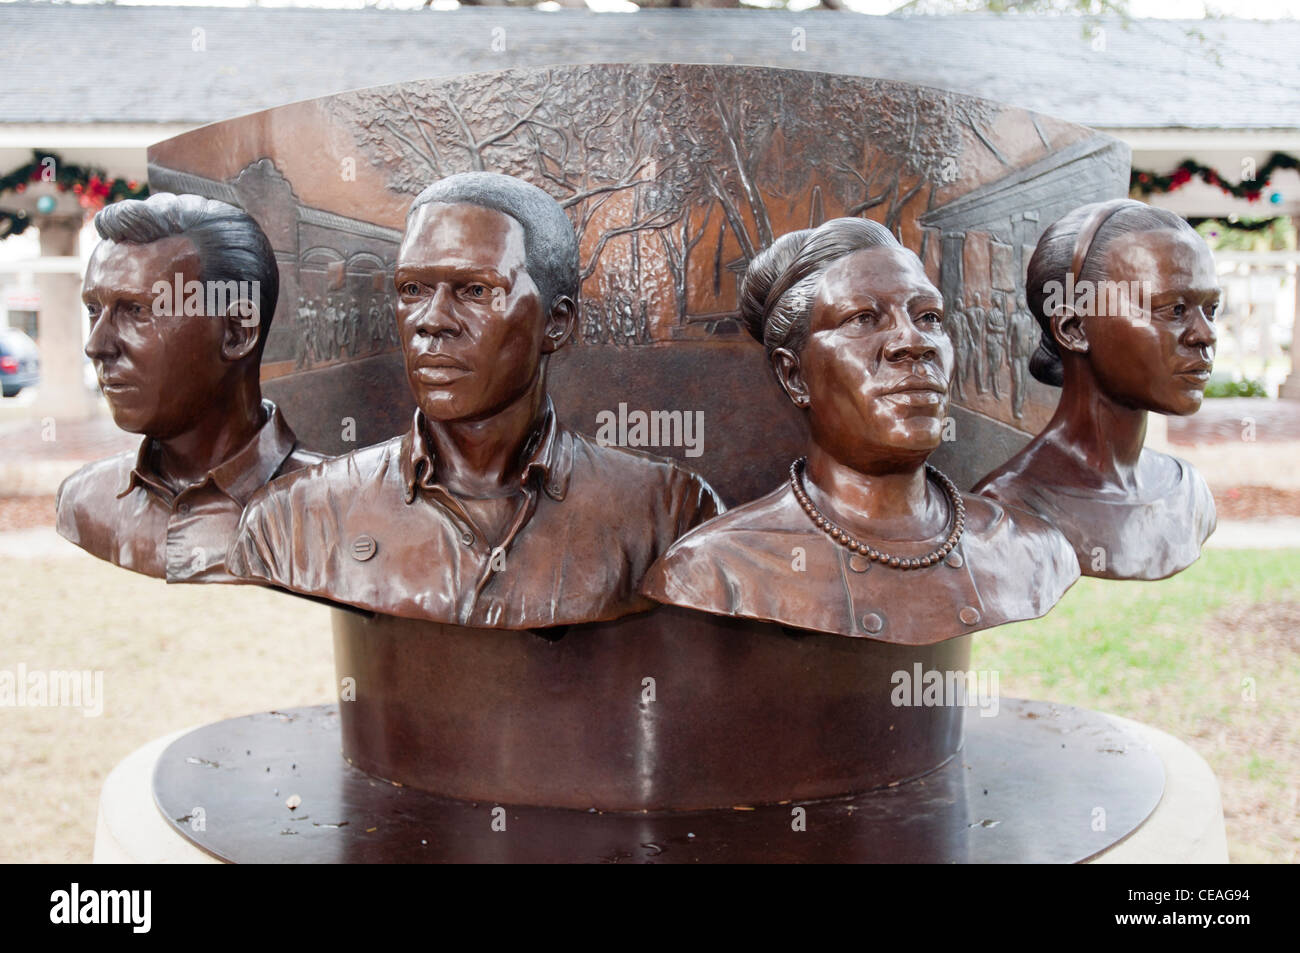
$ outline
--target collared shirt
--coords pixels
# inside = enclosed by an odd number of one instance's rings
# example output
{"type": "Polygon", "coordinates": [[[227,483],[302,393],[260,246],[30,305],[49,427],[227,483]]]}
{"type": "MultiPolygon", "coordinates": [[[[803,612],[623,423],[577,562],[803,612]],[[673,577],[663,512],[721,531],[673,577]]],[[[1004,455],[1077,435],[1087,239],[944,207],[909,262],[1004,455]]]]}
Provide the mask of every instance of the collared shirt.
{"type": "MultiPolygon", "coordinates": [[[[659,601],[718,614],[760,619],[813,631],[912,645],[930,644],[1011,621],[1035,618],[1047,612],[1079,577],[1079,567],[1068,540],[1037,516],[963,493],[967,524],[958,544],[945,559],[927,568],[903,571],[872,562],[840,545],[814,526],[787,484],[766,496],[736,508],[677,542],[644,578],[643,592],[659,601]]],[[[901,544],[885,547],[906,556],[922,556],[930,545],[901,544]]]]}
{"type": "Polygon", "coordinates": [[[666,459],[604,445],[561,425],[548,401],[544,422],[525,446],[518,504],[502,539],[490,541],[459,498],[439,482],[423,416],[418,410],[407,434],[326,462],[270,484],[250,500],[229,562],[232,572],[293,591],[388,614],[472,626],[524,629],[611,619],[654,606],[636,590],[646,570],[678,536],[722,510],[721,501],[703,478],[666,459]]]}
{"type": "Polygon", "coordinates": [[[297,439],[272,401],[263,399],[264,423],[246,444],[196,482],[176,494],[158,474],[155,464],[159,447],[156,440],[145,437],[137,450],[91,463],[62,481],[56,500],[58,533],[92,554],[131,570],[175,582],[243,582],[226,572],[225,558],[246,502],[267,481],[324,459],[319,455],[298,448],[297,439]]]}

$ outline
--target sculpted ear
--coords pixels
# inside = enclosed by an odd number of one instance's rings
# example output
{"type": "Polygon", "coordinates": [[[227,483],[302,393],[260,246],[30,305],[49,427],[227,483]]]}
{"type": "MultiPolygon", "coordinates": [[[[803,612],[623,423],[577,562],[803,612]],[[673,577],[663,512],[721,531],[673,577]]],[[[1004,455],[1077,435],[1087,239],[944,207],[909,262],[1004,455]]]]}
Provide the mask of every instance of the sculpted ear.
{"type": "Polygon", "coordinates": [[[223,359],[233,362],[240,361],[254,353],[260,340],[261,326],[258,304],[244,297],[229,304],[224,314],[217,319],[223,321],[222,352],[223,359]]]}
{"type": "Polygon", "coordinates": [[[789,398],[799,409],[807,409],[810,403],[810,399],[805,381],[802,376],[798,355],[786,348],[778,348],[771,354],[771,362],[779,382],[789,398]]]}
{"type": "Polygon", "coordinates": [[[566,295],[556,296],[551,306],[544,331],[543,353],[551,353],[557,350],[567,342],[576,329],[577,314],[578,310],[574,301],[566,295]]]}
{"type": "Polygon", "coordinates": [[[1060,349],[1082,354],[1088,353],[1089,347],[1082,317],[1073,306],[1062,303],[1051,317],[1053,337],[1060,349]]]}

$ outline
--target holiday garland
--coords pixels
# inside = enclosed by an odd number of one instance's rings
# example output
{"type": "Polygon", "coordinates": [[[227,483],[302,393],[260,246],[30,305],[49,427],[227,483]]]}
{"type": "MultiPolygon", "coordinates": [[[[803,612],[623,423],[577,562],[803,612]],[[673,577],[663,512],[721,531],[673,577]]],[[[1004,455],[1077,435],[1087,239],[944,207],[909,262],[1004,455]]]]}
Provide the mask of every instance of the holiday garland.
{"type": "MultiPolygon", "coordinates": [[[[97,210],[108,204],[122,200],[144,198],[149,194],[148,186],[139,184],[135,181],[111,177],[101,168],[66,163],[55,153],[35,149],[32,161],[0,177],[0,196],[10,192],[23,193],[32,182],[54,183],[59,192],[73,191],[83,209],[97,210]]],[[[0,237],[20,234],[32,223],[31,218],[25,211],[11,212],[0,209],[0,237]]]]}
{"type": "MultiPolygon", "coordinates": [[[[1131,170],[1130,189],[1138,192],[1145,197],[1155,192],[1166,193],[1175,191],[1196,177],[1228,194],[1252,202],[1258,201],[1270,183],[1273,174],[1278,170],[1291,169],[1300,169],[1300,158],[1284,153],[1274,152],[1261,168],[1257,169],[1254,177],[1235,184],[1225,180],[1217,170],[1190,159],[1185,160],[1171,173],[1163,175],[1147,170],[1131,170]]],[[[1275,193],[1269,199],[1275,204],[1280,201],[1280,196],[1275,193]]]]}
{"type": "Polygon", "coordinates": [[[1202,224],[1208,222],[1216,224],[1225,230],[1233,230],[1249,232],[1260,232],[1270,228],[1279,220],[1275,218],[1255,219],[1238,219],[1234,220],[1217,217],[1192,217],[1187,220],[1194,227],[1198,227],[1202,224]]]}
{"type": "MultiPolygon", "coordinates": [[[[73,191],[84,209],[98,209],[119,200],[145,198],[149,193],[149,188],[134,181],[111,177],[101,168],[66,163],[55,153],[34,149],[33,160],[0,177],[0,196],[11,191],[23,193],[30,182],[53,182],[60,192],[73,191]]],[[[1213,168],[1187,158],[1174,171],[1163,175],[1147,170],[1131,170],[1130,189],[1145,197],[1157,192],[1166,193],[1176,191],[1196,177],[1228,194],[1254,203],[1260,199],[1276,171],[1285,169],[1300,170],[1300,158],[1276,151],[1256,173],[1255,178],[1232,184],[1213,168]]],[[[11,212],[0,209],[0,237],[22,233],[32,222],[26,211],[11,212]]],[[[1263,219],[1252,222],[1221,222],[1225,227],[1254,231],[1266,228],[1272,219],[1263,219]]],[[[1276,203],[1281,198],[1275,194],[1269,198],[1276,203]]]]}

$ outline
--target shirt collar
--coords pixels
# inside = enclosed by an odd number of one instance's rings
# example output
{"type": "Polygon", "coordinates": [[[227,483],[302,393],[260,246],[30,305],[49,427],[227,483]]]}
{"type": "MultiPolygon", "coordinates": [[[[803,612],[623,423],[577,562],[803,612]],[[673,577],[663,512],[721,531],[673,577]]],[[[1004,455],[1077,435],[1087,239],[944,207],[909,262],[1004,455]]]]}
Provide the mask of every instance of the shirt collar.
{"type": "MultiPolygon", "coordinates": [[[[235,453],[210,471],[198,486],[209,480],[242,507],[253,493],[272,478],[296,446],[296,437],[273,402],[263,399],[262,406],[266,419],[252,438],[235,453]]],[[[175,495],[158,474],[154,464],[157,450],[157,441],[147,436],[141,443],[134,465],[117,495],[119,499],[137,486],[143,485],[169,499],[175,495]]]]}
{"type": "MultiPolygon", "coordinates": [[[[524,449],[526,460],[520,476],[520,484],[525,487],[536,476],[545,492],[556,501],[562,501],[566,495],[572,467],[573,451],[570,435],[560,424],[548,394],[543,421],[529,436],[524,449]]],[[[413,502],[418,490],[446,489],[436,481],[434,448],[427,438],[425,416],[417,407],[411,429],[403,436],[399,461],[408,504],[413,502]]]]}

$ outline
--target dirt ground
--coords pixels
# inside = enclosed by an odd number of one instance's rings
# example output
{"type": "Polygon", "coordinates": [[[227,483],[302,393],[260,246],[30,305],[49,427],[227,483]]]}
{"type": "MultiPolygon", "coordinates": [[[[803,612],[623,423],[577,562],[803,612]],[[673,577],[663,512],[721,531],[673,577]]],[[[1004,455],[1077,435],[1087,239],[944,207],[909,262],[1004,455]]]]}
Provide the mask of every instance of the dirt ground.
{"type": "Polygon", "coordinates": [[[6,532],[54,525],[55,509],[55,497],[51,496],[22,497],[0,498],[0,532],[6,532]]]}
{"type": "MultiPolygon", "coordinates": [[[[1235,862],[1297,862],[1297,827],[1300,816],[1300,788],[1296,787],[1294,703],[1288,706],[1257,704],[1251,735],[1225,730],[1221,723],[1199,722],[1186,725],[1184,737],[1197,751],[1210,751],[1209,759],[1219,779],[1231,859],[1235,862]]],[[[1285,602],[1272,604],[1236,607],[1216,613],[1210,627],[1221,640],[1220,651],[1224,657],[1235,659],[1242,670],[1268,673],[1292,669],[1300,650],[1300,603],[1285,602]]],[[[1173,711],[1173,703],[1164,706],[1158,698],[1152,703],[1173,711]]],[[[1172,687],[1166,686],[1161,693],[1174,694],[1172,687]]]]}
{"type": "Polygon", "coordinates": [[[0,668],[13,672],[23,662],[27,671],[84,670],[103,671],[103,715],[91,718],[72,708],[0,707],[0,862],[89,862],[92,854],[99,793],[107,774],[127,754],[154,738],[192,726],[258,711],[321,703],[334,697],[329,610],[318,604],[253,587],[173,586],[101,562],[68,545],[69,554],[24,560],[0,556],[0,612],[4,613],[0,668]]]}
{"type": "Polygon", "coordinates": [[[1262,486],[1238,486],[1213,489],[1217,514],[1220,520],[1234,520],[1284,516],[1300,516],[1300,490],[1278,488],[1262,486]]]}

